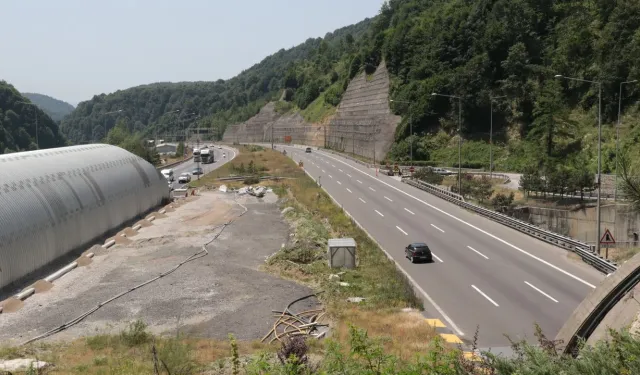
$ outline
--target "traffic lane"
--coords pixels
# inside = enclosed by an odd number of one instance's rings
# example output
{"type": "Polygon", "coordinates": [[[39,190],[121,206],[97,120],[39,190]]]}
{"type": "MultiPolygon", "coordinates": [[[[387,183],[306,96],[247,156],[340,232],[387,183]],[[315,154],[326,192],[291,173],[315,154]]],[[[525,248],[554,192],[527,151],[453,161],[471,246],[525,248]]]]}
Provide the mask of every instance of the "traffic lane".
{"type": "MultiPolygon", "coordinates": [[[[211,172],[233,159],[236,155],[236,150],[224,148],[222,149],[214,149],[214,163],[208,164],[199,163],[204,175],[211,172]]],[[[197,175],[192,175],[191,172],[198,167],[198,163],[190,159],[174,167],[174,172],[175,180],[173,184],[174,188],[181,185],[177,181],[181,173],[190,173],[192,181],[198,179],[197,175]]]]}
{"type": "Polygon", "coordinates": [[[451,240],[443,236],[438,237],[439,229],[431,226],[423,228],[416,224],[406,225],[402,228],[394,227],[394,223],[402,221],[392,206],[379,206],[373,203],[372,191],[366,186],[350,179],[341,181],[341,177],[328,173],[324,164],[318,164],[309,159],[307,169],[312,176],[323,176],[322,184],[333,197],[363,225],[390,254],[432,297],[436,302],[436,309],[445,312],[438,314],[454,328],[460,336],[473,334],[477,325],[481,325],[483,334],[480,338],[480,344],[485,346],[504,345],[510,344],[502,333],[508,333],[515,337],[531,336],[533,332],[532,324],[524,324],[523,317],[528,317],[532,323],[534,318],[526,307],[519,304],[503,304],[502,313],[496,313],[496,307],[474,289],[474,285],[480,285],[491,294],[493,289],[482,286],[484,282],[496,273],[494,269],[488,270],[482,277],[471,279],[460,275],[468,275],[476,266],[470,266],[448,259],[445,249],[453,247],[461,247],[464,242],[457,239],[451,240]],[[421,240],[428,242],[434,253],[435,261],[426,268],[424,264],[412,264],[405,259],[404,248],[408,243],[421,240]],[[475,305],[473,310],[468,308],[470,300],[475,305]],[[408,233],[419,233],[412,236],[408,233]]]}
{"type": "MultiPolygon", "coordinates": [[[[526,286],[525,281],[547,291],[553,292],[556,297],[565,301],[570,313],[584,298],[592,290],[589,286],[565,275],[546,265],[533,259],[524,257],[508,248],[502,249],[506,245],[480,233],[466,230],[450,220],[441,220],[430,211],[417,207],[411,212],[409,208],[413,202],[409,197],[379,188],[377,201],[390,210],[404,208],[398,225],[402,226],[406,222],[428,223],[440,231],[456,238],[467,241],[464,246],[455,250],[457,254],[467,259],[488,261],[496,267],[495,271],[503,274],[507,283],[513,280],[512,275],[524,278],[521,286],[526,286]]],[[[368,190],[363,193],[368,194],[368,190]]],[[[372,196],[372,200],[376,197],[372,196]]]]}
{"type": "Polygon", "coordinates": [[[435,301],[455,323],[462,333],[473,333],[478,324],[481,328],[480,344],[486,346],[510,344],[502,334],[506,333],[513,337],[534,339],[533,323],[537,321],[546,332],[559,329],[563,321],[556,318],[557,312],[538,297],[532,294],[524,282],[514,283],[520,270],[506,274],[497,270],[494,264],[478,262],[462,250],[471,241],[457,233],[452,237],[445,235],[440,227],[428,224],[429,220],[414,220],[407,223],[399,212],[401,202],[394,202],[385,198],[386,204],[376,204],[373,194],[377,194],[370,187],[347,179],[342,182],[340,178],[317,169],[326,167],[310,161],[312,167],[308,168],[313,175],[323,175],[323,185],[383,246],[399,262],[405,257],[404,248],[409,242],[426,241],[436,256],[435,264],[427,269],[406,261],[405,269],[423,288],[427,288],[435,301]],[[468,310],[468,301],[474,301],[475,310],[468,310]],[[383,222],[386,229],[376,229],[383,222]],[[495,300],[500,300],[499,306],[492,305],[495,300]],[[403,227],[393,225],[404,222],[403,227]],[[381,237],[375,233],[385,233],[381,237]],[[445,283],[446,288],[440,288],[445,283]]]}
{"type": "Polygon", "coordinates": [[[386,176],[376,176],[374,171],[353,162],[349,165],[349,160],[340,160],[331,155],[324,155],[320,153],[315,153],[323,163],[331,165],[333,161],[341,164],[363,177],[371,179],[396,191],[400,190],[409,195],[414,199],[414,205],[418,203],[439,213],[445,220],[450,219],[464,225],[489,237],[497,237],[496,239],[506,245],[509,249],[530,257],[528,253],[544,260],[562,269],[568,269],[567,272],[593,285],[597,285],[604,279],[604,275],[583,262],[570,259],[567,251],[546,243],[473,213],[433,195],[398,181],[386,176]],[[420,202],[413,197],[417,198],[427,204],[420,202]]]}

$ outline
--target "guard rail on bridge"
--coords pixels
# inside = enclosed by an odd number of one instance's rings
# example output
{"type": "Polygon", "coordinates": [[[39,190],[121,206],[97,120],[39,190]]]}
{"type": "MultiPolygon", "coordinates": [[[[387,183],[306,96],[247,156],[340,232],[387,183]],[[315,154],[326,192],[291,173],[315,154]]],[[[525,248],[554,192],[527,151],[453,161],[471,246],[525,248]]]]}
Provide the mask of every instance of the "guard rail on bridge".
{"type": "Polygon", "coordinates": [[[605,274],[611,273],[617,270],[617,264],[609,261],[594,253],[589,245],[571,238],[545,230],[528,223],[494,211],[466,202],[463,197],[459,195],[430,184],[410,178],[403,178],[402,182],[428,192],[441,198],[516,230],[546,242],[568,250],[573,252],[580,256],[584,261],[605,274]]]}
{"type": "Polygon", "coordinates": [[[193,155],[184,159],[168,164],[161,166],[156,167],[157,170],[160,170],[174,167],[175,166],[187,161],[193,158],[193,155]]]}

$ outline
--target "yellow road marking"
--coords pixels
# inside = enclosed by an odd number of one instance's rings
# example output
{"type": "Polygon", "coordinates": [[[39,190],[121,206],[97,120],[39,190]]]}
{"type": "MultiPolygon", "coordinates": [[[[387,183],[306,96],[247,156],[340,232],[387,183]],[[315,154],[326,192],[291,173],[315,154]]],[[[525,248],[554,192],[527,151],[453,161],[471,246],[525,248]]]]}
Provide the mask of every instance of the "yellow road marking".
{"type": "Polygon", "coordinates": [[[438,319],[425,319],[430,326],[437,328],[445,328],[446,326],[438,319]]]}
{"type": "Polygon", "coordinates": [[[453,334],[443,334],[441,333],[440,335],[446,342],[456,344],[461,344],[463,343],[458,336],[457,336],[453,334]]]}

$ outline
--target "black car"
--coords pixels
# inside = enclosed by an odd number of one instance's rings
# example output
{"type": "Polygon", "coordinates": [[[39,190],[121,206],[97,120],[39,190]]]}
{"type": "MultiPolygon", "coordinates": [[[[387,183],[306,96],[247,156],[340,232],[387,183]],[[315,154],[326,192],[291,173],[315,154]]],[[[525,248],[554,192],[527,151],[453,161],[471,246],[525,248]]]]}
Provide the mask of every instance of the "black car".
{"type": "Polygon", "coordinates": [[[427,262],[432,262],[432,254],[427,244],[420,242],[412,243],[408,245],[405,249],[405,256],[413,263],[419,260],[423,260],[427,262]]]}
{"type": "Polygon", "coordinates": [[[311,148],[309,147],[307,147],[305,151],[307,153],[311,153],[311,148]]]}
{"type": "Polygon", "coordinates": [[[196,168],[190,173],[193,175],[202,175],[203,173],[203,172],[202,168],[196,168]]]}

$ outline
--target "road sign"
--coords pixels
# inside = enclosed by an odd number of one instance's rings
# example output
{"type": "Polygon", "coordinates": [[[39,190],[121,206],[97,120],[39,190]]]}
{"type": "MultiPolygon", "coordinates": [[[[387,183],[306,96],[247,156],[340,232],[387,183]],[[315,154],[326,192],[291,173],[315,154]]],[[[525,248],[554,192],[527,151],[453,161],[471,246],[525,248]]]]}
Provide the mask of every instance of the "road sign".
{"type": "Polygon", "coordinates": [[[412,165],[409,170],[410,170],[411,173],[413,173],[415,169],[414,168],[412,165]]]}
{"type": "Polygon", "coordinates": [[[600,240],[600,244],[603,245],[608,245],[615,244],[615,240],[609,229],[606,229],[605,232],[600,240]]]}

